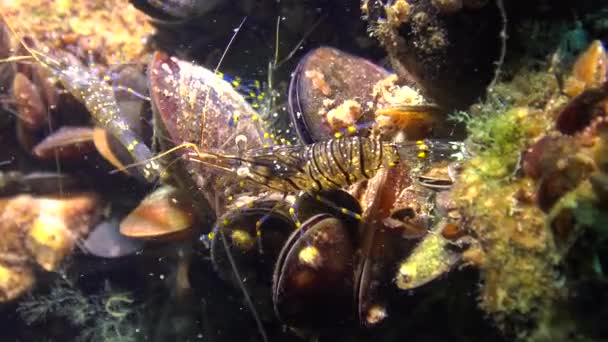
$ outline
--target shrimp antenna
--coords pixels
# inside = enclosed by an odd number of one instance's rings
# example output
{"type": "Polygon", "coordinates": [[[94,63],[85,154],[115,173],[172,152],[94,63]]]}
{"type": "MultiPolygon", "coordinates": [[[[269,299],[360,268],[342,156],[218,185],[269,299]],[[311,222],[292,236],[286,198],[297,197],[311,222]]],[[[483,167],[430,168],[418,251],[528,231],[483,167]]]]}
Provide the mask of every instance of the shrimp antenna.
{"type": "Polygon", "coordinates": [[[247,18],[245,15],[239,25],[234,31],[234,33],[228,43],[219,61],[213,73],[217,73],[219,68],[220,68],[222,62],[227,53],[236,37],[240,31],[247,18]]]}
{"type": "MultiPolygon", "coordinates": [[[[0,14],[0,16],[12,35],[13,35],[26,50],[30,54],[33,59],[43,64],[48,64],[49,62],[53,63],[57,65],[61,64],[60,62],[41,52],[29,46],[24,40],[16,31],[9,22],[3,14],[0,14]],[[44,62],[40,57],[42,56],[48,62],[44,62]]],[[[26,59],[26,56],[13,56],[15,57],[10,57],[2,61],[18,61],[18,59],[26,59]]]]}
{"type": "MultiPolygon", "coordinates": [[[[214,74],[218,74],[217,73],[228,51],[245,22],[248,16],[244,16],[239,25],[235,30],[221,56],[214,70],[214,74]]],[[[209,94],[210,90],[208,90],[205,96],[202,114],[201,125],[201,139],[203,134],[202,128],[206,123],[206,110],[208,102],[209,94]]]]}
{"type": "MultiPolygon", "coordinates": [[[[33,59],[39,63],[46,65],[50,63],[54,63],[56,65],[60,64],[59,62],[39,51],[29,46],[24,40],[16,31],[9,22],[4,15],[0,14],[0,17],[10,32],[19,42],[31,56],[16,56],[10,57],[2,61],[11,61],[13,62],[21,60],[26,60],[33,59]],[[39,57],[44,57],[44,60],[39,57]]],[[[54,152],[54,156],[57,172],[61,175],[61,167],[59,159],[58,151],[56,149],[54,152]]],[[[59,194],[63,196],[63,184],[61,179],[58,179],[59,190],[59,194]]],[[[52,126],[50,118],[48,124],[49,131],[52,131],[52,126]]],[[[47,110],[47,115],[50,116],[50,115],[47,110]]]]}
{"type": "Polygon", "coordinates": [[[0,59],[0,63],[6,63],[24,61],[34,59],[36,59],[32,56],[31,55],[27,56],[13,56],[2,59],[0,59]]]}
{"type": "Polygon", "coordinates": [[[110,172],[111,174],[125,171],[129,169],[145,165],[150,162],[158,160],[170,154],[182,149],[187,148],[191,148],[199,155],[205,156],[209,154],[201,152],[198,148],[194,143],[185,142],[161,153],[153,157],[137,162],[125,165],[121,167],[115,169],[110,172]]]}
{"type": "MultiPolygon", "coordinates": [[[[229,258],[232,270],[238,280],[239,286],[245,298],[246,305],[253,316],[254,319],[260,334],[264,342],[268,341],[268,338],[260,318],[248,292],[244,285],[237,267],[234,261],[224,235],[220,228],[221,237],[223,244],[229,258]]],[[[216,73],[233,42],[240,31],[247,18],[246,15],[242,20],[239,25],[234,31],[234,33],[228,43],[214,71],[216,73]]],[[[198,156],[211,155],[209,154],[202,154],[194,144],[194,149],[198,156]]],[[[203,110],[203,123],[206,123],[206,111],[203,110]]],[[[206,108],[209,96],[206,96],[204,108],[206,108]]]]}
{"type": "MultiPolygon", "coordinates": [[[[318,19],[315,22],[310,28],[302,37],[298,43],[294,46],[287,56],[280,61],[277,62],[278,56],[278,41],[276,44],[276,49],[277,49],[275,57],[274,68],[278,68],[291,59],[295,55],[297,51],[320,24],[324,20],[326,19],[327,15],[323,15],[318,19]]],[[[278,40],[278,22],[277,24],[277,42],[278,40]]]]}

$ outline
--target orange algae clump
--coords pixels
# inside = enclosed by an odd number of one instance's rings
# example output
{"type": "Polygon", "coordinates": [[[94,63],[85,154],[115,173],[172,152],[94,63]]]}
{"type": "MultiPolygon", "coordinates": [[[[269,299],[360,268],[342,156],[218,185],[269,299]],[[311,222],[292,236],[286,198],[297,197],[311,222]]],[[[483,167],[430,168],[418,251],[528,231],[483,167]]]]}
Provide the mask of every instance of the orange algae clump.
{"type": "Polygon", "coordinates": [[[362,114],[362,110],[361,106],[357,101],[349,99],[345,101],[337,107],[331,110],[327,114],[327,120],[329,124],[333,131],[337,131],[348,127],[355,124],[362,114]]]}
{"type": "Polygon", "coordinates": [[[312,84],[314,89],[319,91],[325,96],[332,96],[332,91],[330,86],[325,79],[324,74],[317,70],[311,70],[305,72],[305,77],[312,79],[312,84]]]}
{"type": "Polygon", "coordinates": [[[126,0],[107,1],[63,0],[52,1],[44,0],[16,0],[14,1],[4,1],[0,5],[4,18],[15,27],[20,34],[29,36],[50,46],[64,44],[77,41],[81,38],[89,38],[82,44],[85,49],[93,45],[101,45],[103,49],[103,55],[109,64],[115,64],[136,59],[142,54],[143,48],[142,40],[153,32],[153,28],[144,14],[138,11],[126,0]]]}
{"type": "Polygon", "coordinates": [[[100,200],[96,194],[85,192],[62,197],[54,196],[35,197],[24,194],[13,197],[0,199],[0,233],[2,237],[0,241],[0,303],[12,300],[16,298],[33,286],[35,280],[34,271],[36,265],[47,271],[57,271],[63,261],[71,252],[77,240],[87,234],[92,226],[99,220],[101,212],[100,200]]]}

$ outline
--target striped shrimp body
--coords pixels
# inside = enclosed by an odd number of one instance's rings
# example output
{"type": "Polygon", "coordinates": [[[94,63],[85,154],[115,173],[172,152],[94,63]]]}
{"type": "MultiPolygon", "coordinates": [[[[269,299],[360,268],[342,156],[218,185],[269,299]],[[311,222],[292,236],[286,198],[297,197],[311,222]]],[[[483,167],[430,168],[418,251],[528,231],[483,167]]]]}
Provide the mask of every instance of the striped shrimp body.
{"type": "Polygon", "coordinates": [[[448,142],[426,140],[422,141],[399,143],[391,143],[372,138],[354,136],[343,137],[306,145],[284,146],[248,150],[238,155],[228,155],[217,153],[195,151],[188,154],[188,159],[213,167],[229,171],[230,177],[236,175],[240,180],[272,190],[287,193],[302,191],[316,193],[321,191],[345,188],[357,182],[371,178],[382,168],[404,163],[416,168],[427,161],[445,157],[458,158],[459,145],[448,142]]]}
{"type": "MultiPolygon", "coordinates": [[[[113,88],[102,79],[96,76],[83,66],[76,64],[68,64],[47,54],[32,48],[20,38],[21,43],[34,60],[49,71],[52,78],[57,79],[66,90],[83,103],[98,125],[108,130],[125,148],[134,161],[147,161],[140,166],[140,171],[146,180],[151,181],[155,179],[158,173],[158,163],[152,159],[153,154],[147,146],[143,143],[122,117],[118,104],[115,97],[113,88]]],[[[15,37],[19,37],[8,23],[6,25],[15,37]]]]}

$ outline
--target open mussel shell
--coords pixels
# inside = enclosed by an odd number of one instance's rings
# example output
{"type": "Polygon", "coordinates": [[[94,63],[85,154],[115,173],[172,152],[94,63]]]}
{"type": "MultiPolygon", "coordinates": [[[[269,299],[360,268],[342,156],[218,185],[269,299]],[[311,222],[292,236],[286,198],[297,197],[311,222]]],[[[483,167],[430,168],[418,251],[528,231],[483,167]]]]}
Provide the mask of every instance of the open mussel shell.
{"type": "Polygon", "coordinates": [[[165,185],[157,189],[146,197],[120,224],[120,233],[126,237],[144,239],[178,239],[190,237],[202,226],[196,215],[196,211],[188,193],[184,191],[171,186],[165,185]]]}
{"type": "Polygon", "coordinates": [[[413,250],[399,265],[394,281],[398,288],[402,290],[410,290],[424,285],[444,275],[454,268],[461,260],[461,255],[452,243],[447,237],[451,236],[450,230],[459,229],[446,221],[445,219],[436,224],[432,231],[423,238],[416,246],[413,250]]]}
{"type": "Polygon", "coordinates": [[[303,223],[301,228],[292,234],[283,249],[276,264],[273,279],[273,301],[276,314],[284,322],[293,327],[308,329],[320,329],[336,327],[351,320],[354,312],[353,293],[353,258],[354,248],[350,233],[345,225],[337,218],[328,214],[320,214],[312,217],[303,223]]]}
{"type": "Polygon", "coordinates": [[[608,54],[604,45],[601,41],[596,40],[578,57],[573,67],[572,74],[565,80],[564,87],[564,93],[572,97],[569,101],[558,113],[555,124],[558,131],[565,134],[572,135],[585,129],[597,117],[606,114],[605,104],[601,105],[603,100],[605,103],[608,92],[608,54]]]}
{"type": "Polygon", "coordinates": [[[218,219],[216,227],[213,232],[214,237],[211,241],[211,256],[214,267],[220,277],[238,289],[241,283],[252,296],[254,303],[264,318],[273,317],[270,290],[273,268],[282,247],[291,233],[295,229],[295,225],[288,215],[288,203],[271,199],[261,199],[242,207],[231,210],[218,219]],[[259,230],[260,236],[256,235],[259,230]]]}
{"type": "Polygon", "coordinates": [[[289,88],[289,110],[296,128],[297,133],[302,142],[308,144],[318,141],[326,140],[333,137],[333,133],[326,119],[327,108],[334,108],[348,100],[354,100],[361,105],[362,114],[369,119],[362,121],[369,121],[373,119],[372,114],[366,107],[368,103],[373,103],[373,85],[390,75],[388,71],[363,58],[357,57],[330,47],[322,47],[312,51],[302,58],[293,74],[289,88]]]}

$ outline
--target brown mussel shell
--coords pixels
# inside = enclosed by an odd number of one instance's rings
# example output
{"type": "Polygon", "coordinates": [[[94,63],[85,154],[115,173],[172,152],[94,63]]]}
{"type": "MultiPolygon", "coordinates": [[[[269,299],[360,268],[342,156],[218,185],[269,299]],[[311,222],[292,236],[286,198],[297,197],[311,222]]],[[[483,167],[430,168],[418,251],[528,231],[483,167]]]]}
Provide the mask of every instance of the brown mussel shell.
{"type": "Polygon", "coordinates": [[[185,142],[195,143],[202,150],[220,150],[226,153],[234,154],[238,152],[238,148],[234,140],[235,136],[241,134],[247,138],[247,148],[262,147],[263,134],[260,124],[253,120],[247,120],[258,115],[245,100],[231,85],[224,81],[212,71],[200,66],[170,56],[161,52],[156,52],[153,56],[150,68],[150,92],[155,111],[168,135],[169,140],[175,145],[185,142]]]}
{"type": "MultiPolygon", "coordinates": [[[[262,147],[263,135],[260,122],[254,119],[257,115],[243,97],[234,90],[232,86],[207,69],[157,51],[152,58],[149,70],[149,87],[152,106],[155,116],[157,135],[165,138],[160,141],[162,148],[167,149],[185,142],[194,144],[202,151],[212,151],[230,154],[237,154],[242,146],[236,143],[237,136],[246,142],[246,149],[262,147]]],[[[200,214],[210,216],[201,220],[212,222],[212,213],[223,211],[224,198],[217,180],[223,171],[206,168],[199,163],[183,161],[172,164],[167,170],[173,182],[185,189],[198,189],[193,192],[200,214]]],[[[174,157],[179,153],[194,152],[191,148],[185,148],[168,157],[168,162],[175,161],[174,157]]]]}
{"type": "MultiPolygon", "coordinates": [[[[327,122],[326,117],[327,107],[334,108],[348,100],[356,99],[357,103],[366,105],[374,102],[372,86],[386,77],[391,73],[363,58],[357,57],[330,47],[322,47],[312,51],[302,58],[292,76],[288,96],[290,113],[297,133],[302,143],[308,144],[332,138],[334,133],[327,122]]],[[[367,117],[362,121],[372,121],[373,117],[370,108],[362,107],[360,115],[367,117]]]]}
{"type": "Polygon", "coordinates": [[[353,294],[353,265],[354,247],[348,229],[339,219],[328,214],[318,214],[305,221],[300,229],[293,232],[282,251],[276,264],[273,279],[273,299],[275,312],[282,321],[293,327],[308,329],[320,329],[335,328],[352,319],[354,311],[353,294]]]}

